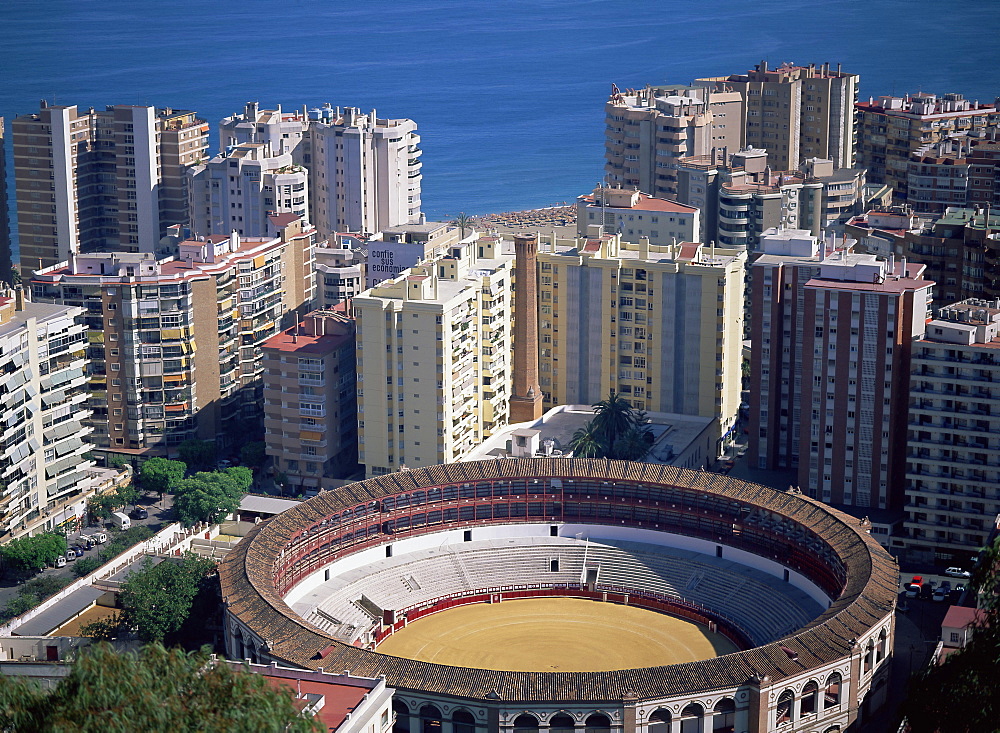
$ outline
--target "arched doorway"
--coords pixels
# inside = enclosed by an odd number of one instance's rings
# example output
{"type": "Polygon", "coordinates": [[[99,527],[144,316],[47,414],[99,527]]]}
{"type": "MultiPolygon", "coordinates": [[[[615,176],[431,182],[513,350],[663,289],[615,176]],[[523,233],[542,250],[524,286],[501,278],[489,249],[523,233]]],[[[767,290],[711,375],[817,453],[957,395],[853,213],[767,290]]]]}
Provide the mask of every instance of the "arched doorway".
{"type": "Polygon", "coordinates": [[[680,733],[702,733],[702,723],[704,716],[704,709],[700,704],[694,703],[690,703],[681,711],[680,726],[680,733]]]}
{"type": "Polygon", "coordinates": [[[421,721],[421,729],[420,733],[441,733],[442,726],[441,723],[441,713],[437,707],[433,705],[425,705],[420,708],[419,716],[421,721]]]}
{"type": "Polygon", "coordinates": [[[671,725],[671,715],[668,710],[660,708],[653,712],[650,717],[647,728],[648,733],[670,733],[671,725]]]}
{"type": "Polygon", "coordinates": [[[794,692],[790,689],[786,689],[779,697],[777,702],[776,715],[775,719],[776,725],[780,725],[791,722],[793,713],[794,699],[794,692]]]}
{"type": "Polygon", "coordinates": [[[408,705],[404,702],[395,698],[392,703],[392,708],[395,718],[393,729],[393,733],[410,733],[410,713],[408,705]]]}
{"type": "Polygon", "coordinates": [[[712,727],[712,733],[734,733],[735,729],[735,711],[736,713],[735,701],[731,698],[724,698],[715,705],[713,712],[712,727]]]}
{"type": "Polygon", "coordinates": [[[834,672],[827,678],[824,696],[824,709],[828,709],[840,705],[842,676],[838,673],[834,672]]]}
{"type": "Polygon", "coordinates": [[[594,713],[587,717],[585,723],[585,727],[586,733],[610,733],[611,727],[611,721],[606,715],[599,713],[594,713]]]}
{"type": "Polygon", "coordinates": [[[817,713],[817,707],[819,687],[816,681],[810,680],[803,688],[800,701],[800,717],[811,715],[817,713]]]}
{"type": "Polygon", "coordinates": [[[539,726],[539,720],[532,715],[524,713],[515,718],[513,725],[514,733],[537,733],[539,726]]]}
{"type": "Polygon", "coordinates": [[[575,727],[575,722],[571,716],[563,712],[552,717],[549,722],[549,733],[574,733],[575,727]]]}
{"type": "Polygon", "coordinates": [[[475,718],[469,711],[463,710],[457,710],[452,714],[453,733],[475,733],[475,718]]]}

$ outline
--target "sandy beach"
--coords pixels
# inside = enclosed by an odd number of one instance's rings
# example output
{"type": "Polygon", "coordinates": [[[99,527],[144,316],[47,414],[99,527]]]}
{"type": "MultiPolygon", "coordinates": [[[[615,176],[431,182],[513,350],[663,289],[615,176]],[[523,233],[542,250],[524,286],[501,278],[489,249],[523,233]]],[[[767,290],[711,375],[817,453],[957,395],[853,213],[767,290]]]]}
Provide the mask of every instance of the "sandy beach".
{"type": "Polygon", "coordinates": [[[508,233],[528,231],[546,234],[555,232],[559,237],[573,237],[576,233],[576,206],[571,204],[519,211],[505,212],[472,217],[473,225],[479,228],[486,228],[503,233],[508,233]]]}

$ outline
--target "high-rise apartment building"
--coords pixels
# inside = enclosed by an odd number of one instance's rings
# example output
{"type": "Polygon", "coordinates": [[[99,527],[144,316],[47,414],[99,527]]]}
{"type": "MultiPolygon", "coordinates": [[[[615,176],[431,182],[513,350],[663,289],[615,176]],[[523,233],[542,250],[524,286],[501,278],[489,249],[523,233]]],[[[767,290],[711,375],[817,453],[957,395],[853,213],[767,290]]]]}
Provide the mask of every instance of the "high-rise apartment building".
{"type": "Polygon", "coordinates": [[[291,487],[306,490],[328,487],[324,479],[342,479],[352,475],[357,468],[357,414],[355,356],[355,333],[353,319],[335,311],[312,311],[299,323],[273,336],[263,343],[264,420],[267,455],[273,460],[276,470],[285,474],[291,487]]]}
{"type": "Polygon", "coordinates": [[[220,124],[220,141],[224,150],[249,144],[269,144],[274,155],[290,154],[294,163],[309,170],[309,216],[323,235],[328,237],[338,232],[363,232],[372,234],[397,225],[418,223],[421,215],[421,170],[419,139],[413,120],[378,118],[375,111],[365,115],[355,107],[337,108],[326,105],[320,109],[285,112],[279,107],[275,110],[263,110],[255,103],[249,103],[242,113],[223,119],[220,124]]]}
{"type": "Polygon", "coordinates": [[[321,310],[331,310],[343,302],[356,296],[366,289],[365,278],[367,259],[367,246],[361,238],[351,235],[338,235],[332,238],[320,241],[314,251],[314,258],[316,274],[316,305],[321,310]]]}
{"type": "Polygon", "coordinates": [[[927,92],[902,97],[884,96],[856,104],[858,127],[858,164],[867,169],[870,182],[889,184],[894,190],[894,197],[901,201],[909,201],[909,167],[911,155],[923,146],[938,143],[956,135],[973,135],[984,139],[1000,131],[1000,105],[967,100],[960,94],[946,94],[941,97],[927,92]]]}
{"type": "Polygon", "coordinates": [[[835,168],[851,168],[855,160],[855,106],[859,76],[841,71],[840,64],[834,70],[828,64],[803,66],[788,64],[772,69],[763,61],[745,74],[697,79],[695,84],[729,92],[738,92],[743,102],[741,145],[766,149],[773,169],[782,171],[795,170],[808,158],[832,159],[835,168]]]}
{"type": "Polygon", "coordinates": [[[37,272],[31,282],[33,299],[85,308],[88,344],[89,424],[95,429],[92,438],[98,452],[131,455],[170,455],[187,438],[214,440],[222,449],[247,436],[247,424],[261,416],[263,359],[260,346],[283,325],[291,325],[309,309],[314,296],[313,259],[314,229],[298,219],[284,222],[277,237],[259,239],[215,236],[178,242],[176,255],[161,258],[149,253],[101,253],[74,255],[69,262],[37,272]]]}
{"type": "Polygon", "coordinates": [[[187,223],[186,168],[202,158],[207,147],[208,125],[189,111],[125,105],[110,106],[105,110],[80,112],[76,106],[51,106],[43,102],[39,112],[15,118],[12,125],[21,268],[28,272],[67,261],[73,253],[106,251],[154,252],[170,226],[187,223]]]}
{"type": "Polygon", "coordinates": [[[673,198],[677,194],[676,177],[673,167],[677,159],[688,156],[710,154],[713,149],[735,151],[741,147],[743,107],[741,96],[733,91],[708,89],[704,87],[665,86],[622,92],[615,86],[605,106],[605,160],[606,182],[629,188],[636,188],[653,196],[673,198]]]}
{"type": "Polygon", "coordinates": [[[702,234],[701,211],[696,207],[668,199],[652,197],[632,188],[598,186],[592,194],[577,197],[577,235],[583,237],[593,233],[594,226],[603,227],[602,233],[619,234],[623,240],[636,243],[643,237],[647,238],[651,245],[659,246],[681,242],[698,242],[702,234]]]}
{"type": "Polygon", "coordinates": [[[271,217],[277,214],[290,214],[309,222],[308,191],[308,172],[304,167],[293,162],[293,154],[277,152],[269,141],[262,143],[244,143],[235,146],[206,162],[189,169],[189,205],[192,229],[199,235],[228,235],[231,231],[246,237],[265,237],[269,234],[271,217]]]}
{"type": "Polygon", "coordinates": [[[968,299],[940,309],[936,318],[927,324],[926,334],[913,345],[907,448],[905,536],[901,542],[912,560],[965,566],[988,539],[1000,509],[1000,410],[995,406],[1000,399],[1000,302],[968,299]]]}
{"type": "Polygon", "coordinates": [[[716,439],[732,430],[738,413],[741,372],[745,251],[687,242],[654,247],[646,238],[635,244],[625,242],[618,234],[588,239],[543,241],[539,249],[539,346],[540,380],[545,410],[559,404],[593,404],[615,389],[637,409],[717,418],[716,439]]]}
{"type": "Polygon", "coordinates": [[[4,412],[4,423],[0,444],[0,542],[37,531],[55,529],[69,504],[78,503],[90,486],[88,471],[95,463],[84,456],[90,448],[88,435],[85,382],[86,337],[81,308],[27,302],[17,310],[14,297],[5,294],[0,300],[0,403],[4,412]]]}
{"type": "Polygon", "coordinates": [[[456,461],[507,422],[511,392],[511,342],[513,253],[508,242],[474,233],[429,262],[413,267],[352,299],[352,307],[357,322],[358,426],[359,458],[369,477],[408,467],[418,467],[456,461]]]}
{"type": "Polygon", "coordinates": [[[13,257],[12,244],[10,236],[6,173],[5,119],[0,116],[0,281],[9,283],[13,283],[13,257]]]}
{"type": "Polygon", "coordinates": [[[876,508],[897,508],[901,505],[905,463],[905,425],[909,386],[910,356],[914,340],[922,336],[933,282],[923,279],[923,265],[840,250],[821,258],[822,248],[810,232],[774,232],[761,238],[761,256],[751,265],[751,382],[749,459],[760,468],[797,468],[801,491],[825,502],[876,508]]]}
{"type": "Polygon", "coordinates": [[[967,203],[971,206],[1000,209],[1000,135],[993,133],[991,141],[985,142],[980,142],[972,148],[969,157],[970,168],[969,177],[969,191],[967,203]]]}

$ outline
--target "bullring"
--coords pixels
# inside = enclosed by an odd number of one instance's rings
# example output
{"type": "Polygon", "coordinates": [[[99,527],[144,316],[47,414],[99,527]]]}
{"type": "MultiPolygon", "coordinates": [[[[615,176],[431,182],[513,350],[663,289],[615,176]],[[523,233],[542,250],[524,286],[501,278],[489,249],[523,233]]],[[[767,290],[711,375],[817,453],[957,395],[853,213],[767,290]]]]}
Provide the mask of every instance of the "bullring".
{"type": "MultiPolygon", "coordinates": [[[[221,573],[230,656],[383,677],[395,689],[398,733],[482,733],[585,730],[666,733],[791,730],[823,732],[841,730],[881,704],[892,642],[897,573],[893,559],[869,535],[864,524],[803,495],[782,492],[716,474],[631,462],[577,459],[501,459],[430,467],[377,477],[326,492],[254,528],[224,562],[221,573]],[[538,537],[544,533],[571,543],[580,534],[620,541],[615,550],[661,545],[747,566],[817,600],[819,614],[776,638],[762,639],[768,628],[759,624],[755,635],[732,613],[687,602],[685,589],[605,588],[600,580],[583,577],[574,592],[610,594],[609,600],[664,602],[666,611],[700,614],[705,622],[724,625],[749,648],[724,656],[676,665],[595,672],[508,672],[440,665],[384,655],[363,646],[404,622],[395,609],[373,624],[370,636],[347,641],[298,615],[285,600],[322,585],[331,566],[372,551],[387,559],[408,543],[433,535],[437,544],[481,541],[477,534],[538,537]]],[[[494,589],[455,589],[456,599],[478,590],[491,601],[494,589]]]]}

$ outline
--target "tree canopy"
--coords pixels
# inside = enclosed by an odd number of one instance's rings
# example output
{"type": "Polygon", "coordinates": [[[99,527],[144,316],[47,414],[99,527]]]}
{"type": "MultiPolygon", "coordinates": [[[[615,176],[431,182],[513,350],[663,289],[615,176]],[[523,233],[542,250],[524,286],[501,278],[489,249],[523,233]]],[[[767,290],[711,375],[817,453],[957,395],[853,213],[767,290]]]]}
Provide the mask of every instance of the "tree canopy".
{"type": "Polygon", "coordinates": [[[571,439],[570,446],[577,457],[596,458],[600,457],[639,460],[648,452],[653,436],[648,426],[648,418],[643,410],[634,410],[626,399],[612,390],[608,398],[593,405],[595,416],[584,426],[576,431],[571,439]]]}
{"type": "Polygon", "coordinates": [[[181,461],[175,461],[160,457],[156,457],[146,460],[141,466],[139,475],[142,485],[145,490],[158,492],[161,497],[164,493],[173,491],[178,483],[183,479],[187,468],[186,464],[181,461]]]}
{"type": "Polygon", "coordinates": [[[213,472],[200,472],[177,483],[175,490],[176,494],[174,509],[178,518],[184,525],[190,527],[199,522],[217,523],[238,509],[243,496],[252,484],[252,472],[247,468],[241,466],[213,472]]]}
{"type": "Polygon", "coordinates": [[[0,547],[0,557],[4,560],[5,568],[18,575],[24,575],[36,572],[55,562],[58,557],[67,553],[67,543],[64,535],[56,533],[40,533],[32,536],[28,536],[15,539],[0,547]]]}
{"type": "Polygon", "coordinates": [[[63,731],[69,733],[125,733],[133,731],[218,731],[311,732],[323,730],[315,718],[300,716],[290,689],[272,687],[263,676],[247,671],[235,670],[226,663],[211,664],[207,648],[197,653],[165,649],[159,644],[148,645],[139,652],[120,653],[108,644],[97,644],[81,651],[68,676],[62,679],[50,693],[42,690],[32,681],[0,674],[0,729],[22,731],[63,731]]]}
{"type": "Polygon", "coordinates": [[[242,446],[240,453],[240,460],[246,466],[259,468],[264,462],[266,458],[266,444],[263,442],[249,442],[242,446]]]}
{"type": "Polygon", "coordinates": [[[205,470],[211,468],[215,461],[216,457],[216,446],[214,442],[194,439],[187,439],[178,446],[178,453],[180,458],[188,467],[199,470],[205,470]]]}
{"type": "Polygon", "coordinates": [[[140,570],[130,575],[122,585],[119,595],[122,626],[135,631],[142,640],[149,642],[162,642],[166,636],[180,629],[189,615],[195,597],[204,578],[216,571],[215,562],[189,554],[179,562],[167,560],[153,566],[147,558],[140,570]]]}
{"type": "Polygon", "coordinates": [[[1000,601],[1000,537],[984,552],[970,584],[977,593],[983,613],[981,620],[976,623],[971,639],[964,648],[947,656],[942,664],[927,667],[912,678],[902,709],[908,720],[912,733],[977,733],[997,730],[1000,725],[1000,601]]]}

